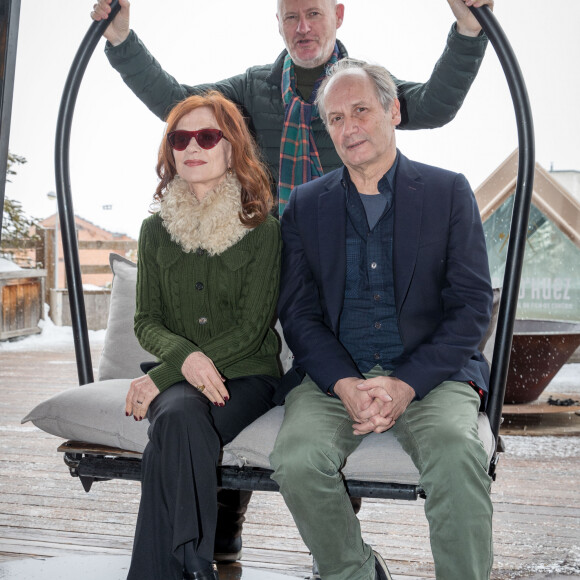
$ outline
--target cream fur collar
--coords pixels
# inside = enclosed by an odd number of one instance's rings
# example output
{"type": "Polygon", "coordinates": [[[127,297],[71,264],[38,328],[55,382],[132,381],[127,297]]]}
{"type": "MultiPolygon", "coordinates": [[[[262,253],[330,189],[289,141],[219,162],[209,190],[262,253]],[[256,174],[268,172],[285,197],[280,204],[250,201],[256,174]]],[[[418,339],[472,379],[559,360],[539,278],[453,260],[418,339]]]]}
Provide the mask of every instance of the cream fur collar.
{"type": "Polygon", "coordinates": [[[178,243],[186,253],[194,252],[199,248],[205,249],[210,255],[219,255],[243,238],[251,230],[240,222],[239,215],[242,209],[240,196],[241,186],[235,175],[227,175],[223,182],[209,192],[201,202],[190,192],[188,184],[177,175],[168,186],[160,204],[160,213],[164,226],[174,242],[178,243]]]}

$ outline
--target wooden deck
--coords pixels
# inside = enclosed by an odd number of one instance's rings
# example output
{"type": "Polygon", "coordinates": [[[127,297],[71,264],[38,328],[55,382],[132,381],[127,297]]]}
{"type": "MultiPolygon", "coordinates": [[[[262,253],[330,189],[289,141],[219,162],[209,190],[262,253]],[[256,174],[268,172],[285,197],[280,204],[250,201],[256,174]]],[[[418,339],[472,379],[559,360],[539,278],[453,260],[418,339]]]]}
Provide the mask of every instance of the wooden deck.
{"type": "MultiPolygon", "coordinates": [[[[41,432],[30,424],[21,425],[20,420],[35,404],[64,389],[78,385],[72,347],[60,351],[4,350],[0,345],[0,578],[17,577],[2,573],[2,564],[16,559],[64,556],[126,556],[130,554],[140,491],[138,483],[117,481],[95,484],[91,492],[85,494],[79,481],[71,477],[56,450],[61,440],[41,432]]],[[[580,436],[553,436],[529,437],[509,435],[506,439],[508,449],[500,463],[497,482],[493,486],[495,545],[494,579],[531,578],[580,577],[580,508],[578,504],[580,475],[580,436]]],[[[256,493],[251,503],[243,535],[244,547],[243,567],[222,568],[222,578],[247,578],[245,571],[258,570],[260,578],[269,572],[303,578],[309,575],[311,559],[279,494],[256,493]]],[[[365,539],[384,555],[395,578],[402,580],[434,578],[433,568],[422,502],[365,500],[360,514],[365,539]]]]}

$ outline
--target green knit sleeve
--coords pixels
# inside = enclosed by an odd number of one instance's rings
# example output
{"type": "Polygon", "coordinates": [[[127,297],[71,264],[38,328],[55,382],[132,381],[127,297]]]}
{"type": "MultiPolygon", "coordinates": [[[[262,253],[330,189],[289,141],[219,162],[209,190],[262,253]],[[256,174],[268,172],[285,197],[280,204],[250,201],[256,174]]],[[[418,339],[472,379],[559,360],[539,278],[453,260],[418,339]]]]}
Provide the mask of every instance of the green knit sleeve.
{"type": "Polygon", "coordinates": [[[148,374],[159,390],[161,392],[165,390],[174,384],[184,380],[185,379],[180,370],[168,363],[163,362],[149,371],[148,374]]]}
{"type": "Polygon", "coordinates": [[[281,256],[281,238],[279,222],[270,215],[267,220],[241,241],[252,245],[249,249],[252,257],[246,266],[244,292],[231,327],[226,331],[215,336],[203,345],[203,352],[213,361],[217,368],[228,366],[246,358],[257,352],[261,346],[274,316],[278,298],[281,256]]]}
{"type": "Polygon", "coordinates": [[[160,391],[183,379],[179,366],[173,361],[175,353],[180,353],[179,359],[184,360],[190,353],[201,350],[198,346],[186,338],[169,330],[165,324],[165,319],[163,311],[159,267],[155,258],[155,252],[159,243],[163,226],[157,216],[152,216],[143,222],[139,238],[136,298],[136,308],[134,322],[135,335],[143,348],[165,363],[148,372],[160,391]]]}

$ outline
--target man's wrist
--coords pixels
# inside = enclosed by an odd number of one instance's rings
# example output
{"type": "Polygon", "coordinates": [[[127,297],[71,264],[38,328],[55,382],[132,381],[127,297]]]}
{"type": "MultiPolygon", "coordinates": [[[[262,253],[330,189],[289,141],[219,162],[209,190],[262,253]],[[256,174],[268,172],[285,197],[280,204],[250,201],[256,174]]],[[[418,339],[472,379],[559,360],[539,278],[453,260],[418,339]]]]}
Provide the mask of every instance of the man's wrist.
{"type": "Polygon", "coordinates": [[[364,378],[356,377],[347,377],[338,380],[334,385],[329,388],[327,392],[333,396],[342,399],[342,397],[345,393],[348,388],[355,382],[360,382],[364,381],[364,378]]]}
{"type": "Polygon", "coordinates": [[[116,48],[126,42],[130,35],[131,31],[132,30],[129,30],[124,37],[117,35],[113,38],[111,39],[107,39],[106,43],[106,47],[110,49],[116,48]]]}
{"type": "Polygon", "coordinates": [[[480,29],[476,31],[476,30],[466,27],[462,26],[462,24],[458,22],[456,27],[457,33],[463,36],[474,38],[480,35],[482,30],[480,29]]]}
{"type": "Polygon", "coordinates": [[[452,26],[452,34],[454,34],[458,37],[467,40],[471,40],[480,37],[487,39],[484,32],[481,28],[477,31],[463,27],[459,21],[456,21],[452,26]]]}
{"type": "Polygon", "coordinates": [[[335,392],[334,390],[336,383],[332,385],[326,390],[326,394],[332,397],[337,398],[338,398],[338,396],[335,392]]]}
{"type": "Polygon", "coordinates": [[[341,387],[343,379],[339,379],[341,380],[336,381],[327,391],[329,395],[340,399],[340,392],[342,389],[341,387]]]}

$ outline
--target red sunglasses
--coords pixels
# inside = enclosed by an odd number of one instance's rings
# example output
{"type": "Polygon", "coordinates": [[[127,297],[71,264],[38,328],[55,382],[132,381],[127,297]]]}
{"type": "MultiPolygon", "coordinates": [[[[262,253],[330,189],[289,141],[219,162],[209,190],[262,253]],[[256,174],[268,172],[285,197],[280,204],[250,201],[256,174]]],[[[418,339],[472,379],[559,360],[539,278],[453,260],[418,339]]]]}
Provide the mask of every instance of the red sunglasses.
{"type": "Polygon", "coordinates": [[[200,147],[207,150],[211,149],[217,145],[222,138],[225,138],[221,130],[208,128],[196,131],[176,130],[167,134],[167,139],[171,147],[178,151],[182,151],[187,148],[192,138],[194,138],[200,147]]]}

